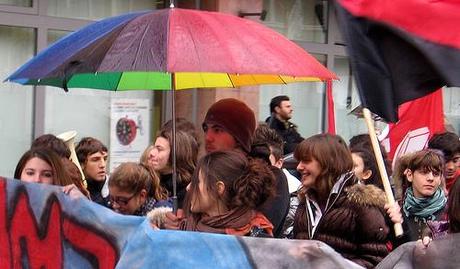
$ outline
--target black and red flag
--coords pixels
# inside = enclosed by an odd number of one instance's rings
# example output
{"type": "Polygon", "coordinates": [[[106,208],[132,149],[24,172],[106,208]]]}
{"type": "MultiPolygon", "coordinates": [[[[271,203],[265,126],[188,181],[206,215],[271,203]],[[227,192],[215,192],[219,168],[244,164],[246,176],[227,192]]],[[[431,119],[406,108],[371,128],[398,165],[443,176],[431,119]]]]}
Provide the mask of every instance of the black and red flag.
{"type": "Polygon", "coordinates": [[[445,86],[460,86],[460,35],[458,31],[460,24],[460,2],[455,0],[424,1],[418,0],[336,0],[337,13],[342,32],[345,39],[361,100],[363,105],[389,122],[396,122],[398,118],[398,106],[403,103],[423,96],[445,86]]]}

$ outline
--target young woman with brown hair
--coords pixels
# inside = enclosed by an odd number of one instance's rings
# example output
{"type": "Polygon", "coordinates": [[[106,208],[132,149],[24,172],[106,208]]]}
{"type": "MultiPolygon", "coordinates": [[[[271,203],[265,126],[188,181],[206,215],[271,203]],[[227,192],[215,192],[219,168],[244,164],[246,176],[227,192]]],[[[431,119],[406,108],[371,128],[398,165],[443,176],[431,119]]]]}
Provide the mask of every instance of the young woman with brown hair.
{"type": "MultiPolygon", "coordinates": [[[[160,179],[160,183],[168,192],[171,197],[173,193],[172,172],[172,130],[165,129],[160,131],[156,139],[155,143],[144,152],[141,162],[151,167],[155,172],[159,174],[160,179]]],[[[176,131],[176,157],[177,179],[177,195],[179,208],[181,208],[186,192],[186,187],[190,182],[195,169],[198,151],[198,146],[195,138],[183,131],[176,131]]]]}
{"type": "Polygon", "coordinates": [[[33,148],[24,153],[17,165],[15,170],[14,177],[15,178],[25,182],[45,183],[54,185],[65,186],[73,184],[73,182],[70,176],[66,170],[59,156],[52,150],[45,148],[33,148]]]}
{"type": "MultiPolygon", "coordinates": [[[[293,231],[295,239],[313,239],[325,242],[346,258],[365,267],[373,267],[383,259],[389,252],[386,245],[389,239],[390,225],[385,216],[385,205],[386,201],[384,191],[373,185],[354,184],[358,181],[354,175],[351,154],[346,144],[340,136],[325,134],[320,134],[308,138],[299,144],[294,153],[296,159],[300,161],[297,169],[301,175],[302,186],[299,196],[299,205],[295,214],[293,231]]],[[[398,221],[397,216],[393,220],[398,221]]]]}
{"type": "Polygon", "coordinates": [[[249,160],[238,152],[230,151],[215,151],[204,156],[197,165],[197,169],[188,188],[190,201],[189,213],[186,218],[181,219],[171,213],[167,214],[165,225],[157,224],[166,228],[215,233],[246,236],[272,236],[273,226],[265,216],[256,209],[275,193],[274,176],[268,167],[259,160],[249,160]]]}

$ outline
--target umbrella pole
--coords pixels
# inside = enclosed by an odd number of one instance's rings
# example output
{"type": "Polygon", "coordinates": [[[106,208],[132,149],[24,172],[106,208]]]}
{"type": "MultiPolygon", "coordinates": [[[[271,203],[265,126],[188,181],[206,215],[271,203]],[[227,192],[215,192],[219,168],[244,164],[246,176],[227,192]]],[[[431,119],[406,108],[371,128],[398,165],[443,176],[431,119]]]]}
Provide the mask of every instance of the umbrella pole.
{"type": "MultiPolygon", "coordinates": [[[[390,205],[394,205],[395,201],[387,173],[377,137],[372,119],[370,110],[367,108],[363,108],[363,113],[368,129],[370,138],[371,138],[372,145],[378,166],[387,200],[390,205]]],[[[396,237],[402,236],[403,232],[401,223],[395,223],[394,228],[396,237]]]]}
{"type": "Polygon", "coordinates": [[[172,174],[173,192],[172,196],[173,208],[173,213],[176,213],[178,208],[177,193],[177,177],[176,156],[176,113],[175,108],[176,110],[175,103],[175,81],[174,83],[175,78],[174,73],[171,73],[171,94],[172,116],[172,169],[172,174]]]}

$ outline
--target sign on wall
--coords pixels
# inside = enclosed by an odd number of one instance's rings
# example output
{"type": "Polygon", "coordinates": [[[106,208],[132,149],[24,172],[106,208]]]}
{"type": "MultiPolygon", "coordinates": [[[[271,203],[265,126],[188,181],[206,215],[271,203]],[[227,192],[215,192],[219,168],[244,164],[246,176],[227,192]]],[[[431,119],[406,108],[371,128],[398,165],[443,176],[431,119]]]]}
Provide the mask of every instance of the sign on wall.
{"type": "Polygon", "coordinates": [[[110,140],[110,168],[112,172],[121,163],[130,161],[133,162],[138,162],[141,155],[149,143],[149,132],[150,128],[149,123],[149,116],[150,106],[149,99],[112,99],[111,104],[111,117],[110,140]]]}

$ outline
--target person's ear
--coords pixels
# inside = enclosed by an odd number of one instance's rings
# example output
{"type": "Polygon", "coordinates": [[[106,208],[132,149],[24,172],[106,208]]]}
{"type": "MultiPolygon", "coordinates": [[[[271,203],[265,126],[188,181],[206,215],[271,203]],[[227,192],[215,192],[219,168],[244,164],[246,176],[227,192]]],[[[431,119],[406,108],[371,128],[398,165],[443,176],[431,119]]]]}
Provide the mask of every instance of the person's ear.
{"type": "Polygon", "coordinates": [[[217,181],[216,183],[217,191],[220,197],[221,196],[225,193],[225,186],[224,182],[221,181],[217,181]]]}
{"type": "Polygon", "coordinates": [[[275,106],[275,108],[274,109],[276,114],[278,114],[279,113],[281,108],[279,106],[275,106]]]}
{"type": "Polygon", "coordinates": [[[142,204],[146,201],[147,197],[147,191],[144,189],[143,189],[139,192],[139,196],[141,204],[142,204]]]}
{"type": "Polygon", "coordinates": [[[370,170],[365,170],[363,173],[363,177],[362,175],[363,180],[365,180],[369,179],[372,175],[372,171],[370,170]]]}
{"type": "Polygon", "coordinates": [[[413,173],[410,169],[406,169],[404,173],[406,176],[406,180],[407,178],[408,182],[412,182],[413,180],[413,173]]]}
{"type": "Polygon", "coordinates": [[[283,158],[281,158],[275,162],[274,166],[280,169],[282,169],[284,161],[283,158]]]}

